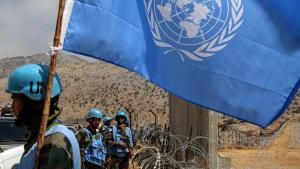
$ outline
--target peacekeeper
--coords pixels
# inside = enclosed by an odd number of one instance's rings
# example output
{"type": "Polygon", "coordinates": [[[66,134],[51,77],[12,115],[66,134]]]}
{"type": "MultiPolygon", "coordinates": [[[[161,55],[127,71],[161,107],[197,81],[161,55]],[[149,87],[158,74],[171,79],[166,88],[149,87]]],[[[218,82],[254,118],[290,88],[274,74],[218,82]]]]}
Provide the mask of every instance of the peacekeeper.
{"type": "Polygon", "coordinates": [[[114,146],[112,156],[112,161],[114,161],[115,167],[115,168],[124,169],[128,169],[129,167],[129,160],[132,156],[133,140],[130,128],[126,125],[128,125],[128,119],[125,111],[118,111],[116,114],[115,120],[117,121],[117,125],[113,127],[113,132],[114,146]]]}
{"type": "MultiPolygon", "coordinates": [[[[49,69],[48,65],[34,64],[26,64],[15,69],[9,74],[6,92],[11,94],[11,97],[13,101],[12,106],[13,113],[16,118],[15,122],[16,126],[25,126],[28,133],[23,155],[19,163],[16,168],[19,169],[34,169],[37,147],[37,142],[42,114],[45,92],[49,69]]],[[[58,74],[55,74],[51,96],[49,115],[47,126],[45,134],[45,139],[38,158],[37,168],[48,169],[53,169],[57,168],[64,169],[80,169],[81,167],[79,150],[79,146],[74,133],[70,130],[57,119],[57,117],[61,112],[58,107],[59,97],[62,92],[62,88],[58,74]]]]}
{"type": "Polygon", "coordinates": [[[111,168],[113,164],[113,162],[111,158],[112,156],[113,148],[114,144],[113,135],[113,125],[112,123],[113,119],[111,117],[107,116],[102,119],[103,123],[103,124],[100,128],[100,130],[102,133],[104,137],[106,148],[106,158],[104,166],[106,168],[111,168]]]}
{"type": "Polygon", "coordinates": [[[85,118],[88,123],[88,126],[80,131],[76,134],[79,142],[80,143],[80,147],[83,153],[80,153],[83,155],[84,167],[84,168],[89,169],[103,168],[104,166],[105,159],[106,155],[106,149],[104,143],[104,138],[102,134],[98,129],[101,120],[103,116],[102,112],[100,110],[96,109],[92,109],[87,112],[87,113],[85,118]]]}

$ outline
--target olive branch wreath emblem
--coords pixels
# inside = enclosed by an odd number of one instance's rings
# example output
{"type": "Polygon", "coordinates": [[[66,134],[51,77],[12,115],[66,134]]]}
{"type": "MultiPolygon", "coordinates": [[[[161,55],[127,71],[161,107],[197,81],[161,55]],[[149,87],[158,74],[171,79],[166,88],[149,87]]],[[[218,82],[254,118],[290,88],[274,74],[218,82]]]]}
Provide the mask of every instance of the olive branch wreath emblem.
{"type": "Polygon", "coordinates": [[[147,19],[150,26],[154,41],[156,45],[162,48],[164,48],[167,50],[163,53],[166,54],[175,50],[181,57],[183,61],[185,56],[195,61],[201,61],[205,58],[209,57],[213,55],[227,46],[230,40],[233,39],[236,34],[237,29],[242,25],[243,21],[242,17],[244,11],[242,3],[242,0],[230,0],[231,5],[231,16],[228,22],[221,32],[221,33],[211,40],[201,45],[193,51],[188,51],[184,49],[177,48],[168,43],[162,41],[160,30],[158,24],[154,19],[153,0],[150,0],[147,2],[144,0],[145,10],[147,14],[147,19]]]}

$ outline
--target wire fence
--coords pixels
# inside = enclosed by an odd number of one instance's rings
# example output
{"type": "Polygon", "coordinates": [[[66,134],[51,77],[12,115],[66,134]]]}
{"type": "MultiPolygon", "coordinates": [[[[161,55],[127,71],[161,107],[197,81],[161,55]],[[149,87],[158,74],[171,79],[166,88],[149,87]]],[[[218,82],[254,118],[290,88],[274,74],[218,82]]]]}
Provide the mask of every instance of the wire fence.
{"type": "MultiPolygon", "coordinates": [[[[210,140],[206,137],[199,136],[194,138],[171,134],[166,128],[163,130],[157,127],[149,127],[138,131],[135,137],[136,142],[135,153],[132,159],[132,168],[151,169],[149,168],[162,169],[180,168],[185,169],[205,169],[209,168],[208,162],[209,158],[208,149],[208,144],[210,140]]],[[[241,131],[236,127],[228,125],[225,131],[224,128],[219,128],[219,137],[217,145],[219,149],[224,148],[260,148],[267,147],[271,144],[275,137],[279,134],[286,124],[284,122],[276,131],[269,131],[266,129],[255,131],[241,131]]]]}
{"type": "Polygon", "coordinates": [[[260,136],[256,134],[258,133],[248,132],[243,132],[238,130],[232,129],[231,130],[223,131],[219,131],[219,148],[251,148],[255,147],[260,148],[265,147],[271,143],[272,139],[272,137],[270,136],[260,136]]]}
{"type": "Polygon", "coordinates": [[[156,128],[149,128],[151,129],[145,130],[137,144],[137,150],[134,155],[132,159],[133,168],[149,169],[156,168],[154,169],[177,168],[189,169],[200,168],[208,168],[208,152],[206,148],[202,146],[202,143],[208,141],[208,138],[199,136],[193,138],[182,136],[172,134],[167,131],[156,128]]]}
{"type": "Polygon", "coordinates": [[[226,127],[225,131],[224,128],[219,128],[219,132],[218,133],[219,137],[218,142],[218,147],[221,148],[261,148],[268,147],[272,142],[279,132],[283,129],[286,124],[286,122],[282,124],[281,125],[278,129],[274,130],[262,129],[255,131],[240,131],[237,127],[231,126],[226,126],[226,127]]]}

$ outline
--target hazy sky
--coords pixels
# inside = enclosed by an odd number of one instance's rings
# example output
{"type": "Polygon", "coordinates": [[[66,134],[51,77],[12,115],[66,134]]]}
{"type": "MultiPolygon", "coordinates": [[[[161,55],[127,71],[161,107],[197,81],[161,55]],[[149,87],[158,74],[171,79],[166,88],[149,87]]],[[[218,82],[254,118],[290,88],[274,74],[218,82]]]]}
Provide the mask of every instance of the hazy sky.
{"type": "Polygon", "coordinates": [[[58,0],[0,0],[0,57],[25,56],[34,54],[39,53],[46,53],[49,49],[49,42],[53,41],[54,32],[55,30],[56,18],[58,7],[58,0]]]}

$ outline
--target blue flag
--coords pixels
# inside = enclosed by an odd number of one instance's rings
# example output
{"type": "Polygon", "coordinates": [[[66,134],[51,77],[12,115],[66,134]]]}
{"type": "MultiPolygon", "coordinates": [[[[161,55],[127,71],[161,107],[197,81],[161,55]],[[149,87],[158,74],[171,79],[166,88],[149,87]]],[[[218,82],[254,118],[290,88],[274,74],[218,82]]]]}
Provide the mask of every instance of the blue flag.
{"type": "Polygon", "coordinates": [[[63,50],[85,55],[106,61],[124,67],[141,75],[171,93],[192,103],[265,127],[272,122],[284,112],[299,87],[300,69],[300,13],[298,9],[300,1],[296,0],[206,0],[96,0],[92,1],[86,0],[76,0],[67,2],[67,8],[64,15],[64,24],[62,37],[63,50]]]}

